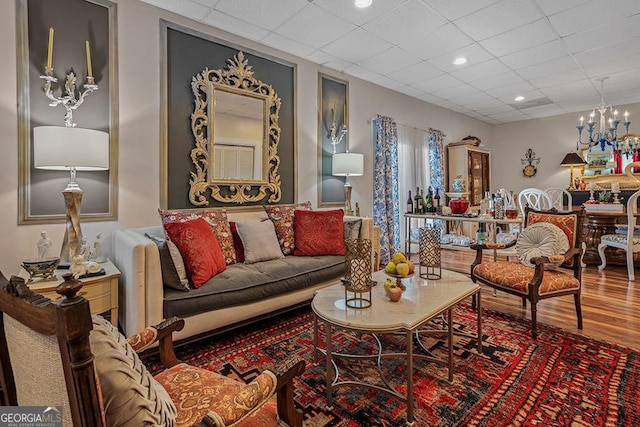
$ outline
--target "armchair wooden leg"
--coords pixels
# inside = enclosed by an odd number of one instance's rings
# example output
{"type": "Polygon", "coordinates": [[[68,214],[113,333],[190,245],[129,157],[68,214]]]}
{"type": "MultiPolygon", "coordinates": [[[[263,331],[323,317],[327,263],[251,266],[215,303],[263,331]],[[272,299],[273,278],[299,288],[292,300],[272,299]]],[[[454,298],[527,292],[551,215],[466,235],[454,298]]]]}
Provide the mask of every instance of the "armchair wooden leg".
{"type": "Polygon", "coordinates": [[[286,361],[274,369],[278,381],[276,389],[277,395],[277,409],[279,418],[290,427],[302,427],[302,412],[296,409],[294,399],[294,386],[293,381],[294,377],[301,375],[305,368],[305,362],[296,357],[286,361]]]}
{"type": "Polygon", "coordinates": [[[536,303],[532,301],[531,303],[531,307],[532,327],[532,337],[535,338],[537,337],[537,303],[536,303]]]}
{"type": "Polygon", "coordinates": [[[522,300],[522,308],[526,308],[526,305],[527,299],[523,297],[522,300]]]}

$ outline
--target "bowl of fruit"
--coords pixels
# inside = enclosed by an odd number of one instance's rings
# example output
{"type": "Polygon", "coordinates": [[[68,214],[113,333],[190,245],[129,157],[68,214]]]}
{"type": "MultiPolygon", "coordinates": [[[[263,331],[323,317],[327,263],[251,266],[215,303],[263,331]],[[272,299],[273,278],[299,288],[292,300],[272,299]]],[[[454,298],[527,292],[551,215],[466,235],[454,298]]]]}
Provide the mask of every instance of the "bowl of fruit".
{"type": "Polygon", "coordinates": [[[403,253],[398,252],[394,254],[391,260],[386,265],[384,269],[385,274],[390,277],[396,279],[396,284],[404,290],[406,288],[402,283],[402,279],[412,277],[415,273],[415,266],[413,262],[407,259],[403,253]]]}

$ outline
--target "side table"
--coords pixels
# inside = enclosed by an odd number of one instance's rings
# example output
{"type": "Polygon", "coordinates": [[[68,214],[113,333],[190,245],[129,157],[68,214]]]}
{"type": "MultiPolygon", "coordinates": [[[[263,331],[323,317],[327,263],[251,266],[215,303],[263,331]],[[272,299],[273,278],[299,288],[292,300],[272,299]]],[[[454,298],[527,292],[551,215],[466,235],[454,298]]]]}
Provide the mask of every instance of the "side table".
{"type": "MultiPolygon", "coordinates": [[[[111,261],[107,261],[98,265],[105,270],[105,275],[89,277],[80,279],[83,284],[82,288],[78,294],[89,300],[91,312],[93,314],[102,314],[109,311],[111,323],[117,327],[118,321],[118,279],[121,273],[113,264],[111,261]]],[[[65,269],[57,269],[55,272],[56,280],[51,280],[35,279],[28,285],[31,290],[53,300],[63,297],[56,293],[56,287],[63,282],[62,275],[71,270],[65,269]]],[[[21,269],[19,276],[28,280],[29,276],[25,270],[21,269]]]]}

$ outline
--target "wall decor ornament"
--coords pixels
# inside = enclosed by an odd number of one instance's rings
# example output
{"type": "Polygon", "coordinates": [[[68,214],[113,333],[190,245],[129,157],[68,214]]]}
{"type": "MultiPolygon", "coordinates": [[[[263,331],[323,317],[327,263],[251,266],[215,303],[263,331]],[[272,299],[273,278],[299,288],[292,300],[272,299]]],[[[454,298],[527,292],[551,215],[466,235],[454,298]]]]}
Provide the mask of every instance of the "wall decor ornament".
{"type": "Polygon", "coordinates": [[[523,175],[526,177],[533,177],[537,173],[537,169],[535,165],[539,165],[541,158],[537,157],[535,153],[530,147],[525,154],[525,158],[521,159],[521,164],[526,166],[523,169],[523,175]]]}
{"type": "Polygon", "coordinates": [[[227,60],[226,66],[221,69],[206,69],[192,77],[191,85],[195,101],[194,111],[191,117],[191,127],[195,143],[190,155],[195,171],[191,172],[189,195],[189,201],[195,206],[209,206],[209,200],[205,194],[209,192],[211,198],[220,202],[242,204],[249,202],[259,202],[266,198],[269,203],[278,203],[281,198],[281,180],[279,172],[280,159],[278,155],[278,146],[281,130],[278,123],[281,100],[272,86],[255,78],[253,70],[241,50],[232,58],[227,60]],[[261,179],[230,179],[214,177],[213,168],[215,155],[211,147],[215,144],[216,110],[215,94],[219,91],[259,100],[264,103],[263,126],[263,155],[261,179]]]}

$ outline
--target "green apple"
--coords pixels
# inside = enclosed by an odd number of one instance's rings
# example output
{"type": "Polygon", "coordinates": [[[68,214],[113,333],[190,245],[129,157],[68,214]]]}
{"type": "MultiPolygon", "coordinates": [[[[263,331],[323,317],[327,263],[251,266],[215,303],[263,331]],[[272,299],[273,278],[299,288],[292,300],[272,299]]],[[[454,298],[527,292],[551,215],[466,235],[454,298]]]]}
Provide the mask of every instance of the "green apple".
{"type": "Polygon", "coordinates": [[[394,262],[390,261],[385,267],[385,272],[395,275],[396,273],[396,265],[394,262]]]}

